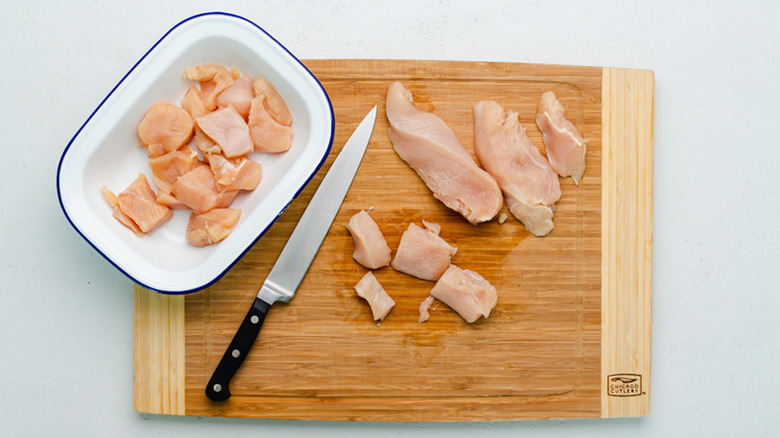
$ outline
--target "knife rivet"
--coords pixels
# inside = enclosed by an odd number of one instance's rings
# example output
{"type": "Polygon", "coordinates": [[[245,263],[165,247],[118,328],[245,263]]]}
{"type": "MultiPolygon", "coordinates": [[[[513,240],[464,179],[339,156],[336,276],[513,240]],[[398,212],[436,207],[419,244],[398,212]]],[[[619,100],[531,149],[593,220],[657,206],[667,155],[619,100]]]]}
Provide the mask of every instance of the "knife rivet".
{"type": "Polygon", "coordinates": [[[221,392],[222,387],[221,386],[220,384],[214,384],[213,386],[213,390],[216,392],[221,392]]]}
{"type": "Polygon", "coordinates": [[[252,315],[250,319],[251,323],[253,324],[257,324],[259,321],[259,317],[256,315],[252,315]]]}
{"type": "Polygon", "coordinates": [[[238,349],[234,349],[231,354],[234,358],[238,358],[240,355],[240,351],[238,349]]]}

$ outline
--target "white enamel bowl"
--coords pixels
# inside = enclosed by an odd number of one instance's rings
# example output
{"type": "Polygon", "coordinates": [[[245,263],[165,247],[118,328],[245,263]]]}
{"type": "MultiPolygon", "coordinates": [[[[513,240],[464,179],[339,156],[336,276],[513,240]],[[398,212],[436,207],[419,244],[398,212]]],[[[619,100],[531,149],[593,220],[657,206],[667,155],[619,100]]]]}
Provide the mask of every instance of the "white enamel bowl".
{"type": "Polygon", "coordinates": [[[181,22],[163,36],[120,81],[91,115],[68,144],[60,160],[57,178],[57,188],[62,209],[77,232],[111,263],[138,284],[162,293],[184,293],[196,291],[216,281],[257,241],[302,189],[321,166],[330,151],[334,129],[333,111],[328,96],[317,79],[285,48],[255,24],[241,17],[222,13],[210,13],[195,16],[181,22]],[[174,217],[148,236],[138,237],[112,217],[112,209],[102,196],[100,189],[103,184],[116,193],[125,189],[142,172],[152,181],[145,150],[138,144],[136,129],[146,110],[158,100],[178,104],[191,83],[183,77],[184,68],[206,63],[217,63],[255,77],[264,76],[271,82],[286,102],[293,116],[293,143],[290,151],[278,155],[255,152],[250,157],[263,165],[263,179],[255,191],[240,194],[231,207],[243,210],[240,222],[230,236],[220,243],[202,248],[190,245],[184,238],[190,211],[175,210],[174,217]]]}

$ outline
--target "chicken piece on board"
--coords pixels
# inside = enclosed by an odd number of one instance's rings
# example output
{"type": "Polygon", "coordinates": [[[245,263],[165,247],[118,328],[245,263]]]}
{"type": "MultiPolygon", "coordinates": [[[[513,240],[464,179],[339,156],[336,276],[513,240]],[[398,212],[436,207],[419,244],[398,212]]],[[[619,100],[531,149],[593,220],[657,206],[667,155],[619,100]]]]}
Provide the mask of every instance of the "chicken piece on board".
{"type": "Polygon", "coordinates": [[[571,176],[574,183],[578,185],[585,171],[585,165],[586,147],[584,139],[574,125],[566,119],[564,107],[551,90],[542,94],[537,109],[536,122],[543,135],[543,140],[545,145],[547,157],[552,168],[562,177],[571,176]]]}
{"type": "Polygon", "coordinates": [[[441,301],[457,312],[469,323],[473,323],[481,316],[487,318],[497,302],[497,289],[476,272],[460,268],[454,265],[450,265],[431,291],[431,296],[441,301]]]}
{"type": "Polygon", "coordinates": [[[456,247],[450,245],[439,236],[440,227],[436,224],[431,224],[424,221],[425,230],[412,222],[403,234],[391,266],[396,270],[425,280],[437,281],[450,265],[450,261],[457,251],[456,247]]]}
{"type": "Polygon", "coordinates": [[[369,270],[355,286],[356,294],[367,301],[371,309],[375,321],[383,320],[395,304],[394,300],[390,297],[372,273],[369,270]]]}
{"type": "Polygon", "coordinates": [[[376,223],[366,210],[363,210],[351,217],[346,226],[352,237],[355,248],[353,254],[353,258],[360,264],[369,269],[377,269],[389,265],[391,261],[391,250],[388,245],[384,236],[376,223]]]}

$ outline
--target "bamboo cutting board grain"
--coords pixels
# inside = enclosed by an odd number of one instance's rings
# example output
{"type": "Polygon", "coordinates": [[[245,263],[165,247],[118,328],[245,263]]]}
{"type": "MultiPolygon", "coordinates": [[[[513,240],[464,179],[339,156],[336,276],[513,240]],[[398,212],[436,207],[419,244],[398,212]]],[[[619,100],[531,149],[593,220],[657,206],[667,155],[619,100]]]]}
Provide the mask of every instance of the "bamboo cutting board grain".
{"type": "Polygon", "coordinates": [[[183,415],[328,420],[417,421],[497,420],[637,416],[649,412],[652,218],[653,76],[650,71],[523,64],[419,61],[319,60],[306,62],[330,95],[337,121],[333,149],[323,168],[268,232],[217,284],[188,296],[165,296],[135,287],[135,409],[140,412],[183,415]],[[419,108],[436,113],[452,127],[469,151],[473,143],[473,105],[480,99],[492,99],[517,112],[535,145],[542,147],[541,135],[533,120],[540,93],[553,89],[587,142],[587,168],[580,186],[562,178],[562,197],[555,210],[555,230],[543,239],[530,235],[511,215],[503,225],[495,221],[474,226],[435,200],[417,175],[396,155],[387,136],[383,102],[389,83],[399,79],[411,90],[419,108]],[[469,325],[443,303],[432,309],[429,322],[417,324],[418,306],[434,284],[384,268],[374,273],[397,303],[384,322],[375,323],[365,302],[357,298],[352,288],[366,271],[352,260],[353,243],[344,225],[353,214],[368,207],[394,250],[409,222],[432,221],[442,225],[442,237],[459,248],[452,263],[478,272],[498,288],[499,302],[488,320],[469,325]],[[380,111],[368,150],[350,190],[299,291],[290,304],[273,306],[255,346],[231,384],[232,399],[220,404],[206,400],[204,386],[330,163],[362,117],[377,103],[380,111]]]}

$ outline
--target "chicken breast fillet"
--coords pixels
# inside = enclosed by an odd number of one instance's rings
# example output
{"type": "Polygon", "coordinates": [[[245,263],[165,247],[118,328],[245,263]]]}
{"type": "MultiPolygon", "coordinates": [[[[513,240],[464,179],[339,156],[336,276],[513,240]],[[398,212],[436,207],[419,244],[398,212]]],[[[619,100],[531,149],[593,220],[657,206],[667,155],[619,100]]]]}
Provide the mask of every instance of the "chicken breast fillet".
{"type": "Polygon", "coordinates": [[[444,121],[434,114],[420,111],[414,107],[411,93],[400,82],[395,82],[388,88],[386,104],[387,116],[390,123],[389,136],[397,153],[420,177],[432,192],[434,197],[450,208],[458,212],[473,224],[489,221],[498,213],[503,204],[500,188],[492,176],[479,167],[460,142],[455,134],[444,121]]]}
{"type": "Polygon", "coordinates": [[[474,106],[475,128],[475,150],[477,157],[484,168],[495,177],[503,192],[510,212],[525,225],[528,231],[537,236],[544,236],[552,232],[554,206],[561,196],[560,184],[557,175],[546,159],[532,143],[528,137],[515,112],[506,113],[498,103],[491,101],[481,101],[474,106]]]}

